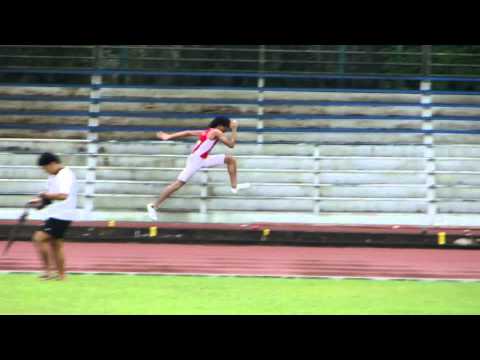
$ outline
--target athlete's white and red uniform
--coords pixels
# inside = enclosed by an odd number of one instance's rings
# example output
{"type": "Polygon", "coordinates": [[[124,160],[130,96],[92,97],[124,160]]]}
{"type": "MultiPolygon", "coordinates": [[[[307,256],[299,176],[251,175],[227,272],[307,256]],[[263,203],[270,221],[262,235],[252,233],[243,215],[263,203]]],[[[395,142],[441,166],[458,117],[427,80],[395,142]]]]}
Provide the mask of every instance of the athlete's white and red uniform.
{"type": "Polygon", "coordinates": [[[210,153],[218,142],[218,140],[213,140],[209,139],[209,135],[214,129],[212,128],[205,131],[199,136],[199,140],[192,150],[192,154],[188,157],[187,164],[185,168],[179,176],[178,180],[186,183],[197,172],[202,168],[207,168],[225,165],[225,155],[210,155],[210,153]]]}

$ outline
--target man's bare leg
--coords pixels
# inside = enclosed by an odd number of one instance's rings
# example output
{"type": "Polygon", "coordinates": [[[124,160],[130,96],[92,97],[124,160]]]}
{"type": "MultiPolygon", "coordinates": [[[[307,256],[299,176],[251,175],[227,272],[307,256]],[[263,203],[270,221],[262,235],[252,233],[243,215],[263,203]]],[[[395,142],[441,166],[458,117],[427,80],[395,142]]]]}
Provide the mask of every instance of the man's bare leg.
{"type": "Polygon", "coordinates": [[[42,231],[36,231],[33,236],[33,242],[36,248],[42,262],[44,270],[43,278],[47,278],[51,277],[51,263],[49,253],[49,241],[53,238],[49,234],[42,231]]]}
{"type": "Polygon", "coordinates": [[[65,278],[65,267],[64,248],[64,244],[62,239],[53,239],[52,237],[51,243],[52,251],[53,249],[54,259],[58,272],[58,279],[60,280],[64,280],[65,278]]]}

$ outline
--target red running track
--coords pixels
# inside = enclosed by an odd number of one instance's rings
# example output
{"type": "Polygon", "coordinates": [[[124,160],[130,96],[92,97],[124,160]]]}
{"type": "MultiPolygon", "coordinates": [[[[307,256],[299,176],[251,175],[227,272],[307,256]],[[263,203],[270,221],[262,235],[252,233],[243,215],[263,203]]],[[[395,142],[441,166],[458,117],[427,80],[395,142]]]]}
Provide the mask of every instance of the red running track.
{"type": "MultiPolygon", "coordinates": [[[[404,249],[295,247],[186,245],[150,244],[65,243],[67,267],[69,272],[127,273],[205,275],[261,276],[288,277],[335,277],[422,279],[441,279],[480,280],[480,251],[470,250],[404,249]]],[[[39,261],[31,243],[17,242],[6,257],[0,257],[0,272],[34,272],[41,270],[39,261]]],[[[5,242],[0,242],[0,250],[5,246],[5,242]]]]}

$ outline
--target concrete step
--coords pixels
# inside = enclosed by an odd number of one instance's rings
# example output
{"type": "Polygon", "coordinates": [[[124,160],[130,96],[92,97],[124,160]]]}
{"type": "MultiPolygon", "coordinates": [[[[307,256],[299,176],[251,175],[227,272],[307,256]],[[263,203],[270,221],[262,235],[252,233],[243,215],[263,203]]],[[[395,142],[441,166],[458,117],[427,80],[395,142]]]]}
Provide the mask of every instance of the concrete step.
{"type": "MultiPolygon", "coordinates": [[[[208,198],[204,200],[210,210],[216,210],[263,211],[277,209],[289,209],[292,211],[313,211],[313,200],[305,199],[297,199],[293,203],[291,199],[271,199],[259,201],[259,200],[243,198],[217,199],[208,198]]],[[[100,197],[96,197],[94,201],[96,209],[102,210],[109,209],[118,209],[143,211],[147,203],[155,201],[155,197],[151,196],[137,196],[133,197],[129,196],[109,196],[105,195],[100,197]]],[[[167,200],[161,208],[165,210],[199,211],[201,204],[201,199],[197,197],[187,197],[183,198],[175,197],[167,200]]]]}
{"type": "MultiPolygon", "coordinates": [[[[247,99],[243,102],[231,101],[233,102],[215,103],[218,99],[211,99],[212,103],[188,102],[184,100],[199,99],[195,96],[190,98],[177,99],[176,103],[171,97],[167,100],[156,97],[156,101],[152,102],[150,97],[137,97],[135,102],[130,101],[131,98],[124,102],[112,101],[107,97],[102,98],[101,111],[134,111],[175,112],[208,113],[227,113],[234,114],[249,113],[256,117],[258,109],[257,99],[247,99]]],[[[301,103],[270,102],[267,98],[263,107],[265,114],[292,114],[299,113],[303,114],[336,115],[383,115],[387,116],[394,115],[398,115],[421,116],[422,107],[420,102],[414,103],[408,106],[400,103],[396,106],[385,102],[380,106],[374,106],[370,103],[362,104],[362,102],[332,102],[324,104],[307,102],[301,103]]],[[[473,109],[463,109],[467,111],[473,109]]]]}
{"type": "Polygon", "coordinates": [[[88,111],[90,103],[86,102],[74,102],[36,101],[11,101],[0,99],[0,110],[11,110],[26,111],[31,110],[60,111],[88,111]]]}
{"type": "Polygon", "coordinates": [[[7,138],[14,138],[12,139],[21,138],[28,138],[37,139],[40,135],[45,139],[58,139],[79,140],[83,140],[87,139],[87,132],[83,131],[59,130],[35,131],[31,131],[20,129],[0,129],[0,138],[4,139],[7,138]]]}
{"type": "MultiPolygon", "coordinates": [[[[182,170],[181,168],[173,169],[127,169],[99,168],[97,171],[97,179],[102,180],[136,180],[159,181],[166,181],[170,182],[176,180],[182,170]]],[[[315,176],[309,172],[288,172],[276,171],[271,173],[263,171],[253,171],[240,171],[238,175],[239,182],[255,181],[256,182],[274,182],[274,181],[287,183],[292,182],[300,182],[304,183],[309,182],[313,183],[315,176]]],[[[229,177],[227,171],[223,169],[202,171],[194,175],[189,183],[196,184],[201,183],[204,176],[208,174],[208,181],[224,183],[229,183],[229,177]]]]}
{"type": "Polygon", "coordinates": [[[456,187],[442,188],[437,188],[436,195],[438,199],[466,200],[480,200],[480,187],[477,188],[473,187],[462,187],[454,186],[456,187]]]}
{"type": "MultiPolygon", "coordinates": [[[[359,145],[355,146],[347,145],[338,145],[286,144],[239,144],[233,151],[219,144],[215,149],[213,153],[231,153],[238,156],[247,155],[267,156],[272,155],[295,156],[311,156],[315,154],[315,149],[318,148],[318,153],[322,156],[351,156],[422,157],[426,147],[419,145],[396,146],[388,145],[359,145]]],[[[195,143],[150,141],[138,142],[111,142],[98,142],[98,153],[105,154],[176,155],[188,155],[195,143]]],[[[73,154],[86,153],[88,144],[86,140],[82,141],[67,141],[60,139],[0,139],[0,152],[8,151],[38,153],[46,151],[52,151],[56,153],[69,153],[73,154]]],[[[451,153],[472,156],[477,153],[480,157],[480,146],[474,147],[469,146],[461,148],[453,147],[436,147],[435,150],[444,157],[451,153]]]]}
{"type": "Polygon", "coordinates": [[[328,104],[328,106],[323,106],[319,104],[305,104],[283,105],[278,103],[273,105],[267,102],[264,107],[264,111],[266,115],[287,114],[301,114],[324,115],[338,115],[367,116],[373,115],[386,116],[421,116],[422,110],[420,102],[419,104],[408,106],[389,106],[385,104],[384,106],[371,106],[369,103],[364,105],[360,103],[356,104],[328,104]]]}
{"type": "MultiPolygon", "coordinates": [[[[431,226],[432,220],[425,214],[393,213],[372,213],[364,212],[346,213],[324,212],[319,214],[278,211],[274,212],[246,211],[209,211],[206,215],[195,212],[163,211],[159,212],[160,222],[203,223],[222,223],[243,224],[266,223],[299,223],[324,225],[322,224],[349,225],[388,225],[392,226],[413,225],[431,226]]],[[[150,221],[145,212],[133,212],[118,210],[111,211],[95,211],[90,216],[86,214],[79,214],[78,220],[88,221],[86,220],[108,221],[112,220],[123,221],[150,221]]],[[[438,214],[432,222],[437,226],[449,226],[453,225],[466,227],[477,226],[480,222],[480,214],[438,214]]],[[[0,219],[17,220],[21,213],[21,208],[0,208],[0,219]]],[[[31,213],[31,220],[43,220],[47,217],[43,211],[31,213]]]]}
{"type": "Polygon", "coordinates": [[[480,157],[480,146],[464,145],[460,145],[454,146],[448,145],[440,146],[438,145],[434,147],[435,156],[438,157],[480,157]]]}
{"type": "MultiPolygon", "coordinates": [[[[308,128],[324,128],[347,129],[368,129],[372,128],[381,129],[413,129],[422,130],[422,119],[420,115],[416,118],[411,120],[397,120],[389,119],[386,115],[384,120],[363,118],[362,116],[355,116],[351,119],[325,119],[321,118],[317,119],[305,119],[300,116],[298,118],[288,119],[284,119],[279,115],[267,114],[269,118],[263,120],[264,126],[266,130],[270,129],[274,130],[280,128],[292,128],[299,132],[309,133],[308,128]]],[[[339,115],[352,116],[355,114],[331,114],[332,116],[339,115]]],[[[250,125],[243,125],[243,119],[239,126],[248,127],[250,125]]],[[[242,133],[242,128],[240,127],[240,133],[242,133]]]]}
{"type": "MultiPolygon", "coordinates": [[[[264,116],[263,120],[266,128],[288,127],[374,127],[399,129],[404,128],[420,128],[422,123],[422,110],[420,106],[415,108],[401,107],[374,107],[370,106],[358,107],[347,106],[337,107],[310,106],[306,107],[292,106],[284,107],[280,106],[272,107],[266,106],[264,110],[264,116]],[[395,119],[394,116],[408,116],[414,119],[395,119]],[[338,116],[349,118],[329,119],[330,116],[334,117],[338,116]]],[[[211,120],[218,114],[225,114],[234,118],[239,117],[240,129],[255,126],[258,120],[258,106],[228,105],[167,105],[157,104],[153,105],[131,104],[102,104],[99,113],[100,122],[105,125],[145,125],[173,127],[177,126],[198,128],[207,127],[211,120]]],[[[9,111],[9,116],[19,117],[23,123],[53,123],[48,118],[88,118],[88,114],[52,114],[48,112],[87,112],[90,104],[82,102],[49,102],[39,103],[17,102],[7,102],[0,100],[0,111],[9,111]],[[43,114],[35,111],[47,112],[43,114]]],[[[480,114],[480,109],[450,108],[433,108],[431,116],[453,117],[460,116],[475,117],[480,114]]],[[[436,123],[442,124],[449,119],[434,119],[436,123]]],[[[4,119],[6,114],[2,114],[1,120],[9,123],[4,119]]],[[[466,124],[475,122],[465,119],[466,124]]],[[[452,124],[459,120],[451,119],[452,124]]]]}
{"type": "Polygon", "coordinates": [[[335,101],[372,101],[395,102],[403,103],[404,102],[420,103],[421,99],[421,94],[372,93],[350,92],[347,91],[343,92],[319,92],[295,90],[289,91],[276,91],[268,89],[264,93],[266,100],[302,100],[335,101]]]}
{"type": "Polygon", "coordinates": [[[361,184],[412,184],[410,185],[416,184],[422,186],[426,183],[427,175],[421,172],[396,172],[392,171],[378,172],[340,172],[321,172],[318,177],[320,183],[335,184],[350,184],[354,185],[361,184]]]}
{"type": "MultiPolygon", "coordinates": [[[[26,179],[35,180],[44,179],[46,180],[48,175],[41,168],[34,166],[18,166],[0,165],[0,179],[21,179],[28,180],[26,179]]],[[[85,168],[71,167],[75,174],[78,180],[85,179],[85,175],[86,171],[85,168]]]]}
{"type": "MultiPolygon", "coordinates": [[[[323,158],[316,160],[310,157],[276,157],[272,158],[264,157],[249,158],[243,157],[237,157],[239,169],[252,168],[275,169],[292,169],[305,170],[314,169],[317,162],[319,170],[416,170],[420,171],[425,169],[425,160],[412,158],[323,158]]],[[[130,154],[120,155],[103,155],[99,154],[97,157],[97,166],[126,167],[148,167],[171,168],[185,168],[187,156],[153,155],[134,155],[130,154]]],[[[38,155],[28,154],[0,153],[0,163],[3,165],[31,165],[36,163],[38,155]]],[[[84,154],[69,155],[59,154],[63,159],[63,163],[74,166],[85,166],[87,162],[86,155],[84,154]]]]}
{"type": "MultiPolygon", "coordinates": [[[[382,185],[360,186],[321,186],[317,187],[313,184],[274,184],[252,184],[251,188],[242,191],[242,196],[254,198],[271,197],[313,197],[382,198],[418,198],[426,196],[426,186],[390,186],[382,185]]],[[[96,181],[94,188],[96,194],[112,194],[151,195],[158,196],[170,182],[134,182],[96,181]]],[[[46,190],[46,180],[41,180],[0,179],[1,194],[18,194],[27,193],[36,194],[46,190]]],[[[184,196],[201,197],[203,190],[206,196],[221,197],[232,197],[230,184],[224,183],[216,183],[205,186],[190,184],[186,184],[177,194],[184,196]]],[[[82,180],[78,182],[78,190],[81,195],[85,190],[86,183],[82,180]]]]}
{"type": "Polygon", "coordinates": [[[469,121],[447,120],[435,120],[435,129],[450,130],[474,130],[478,131],[480,128],[480,122],[476,121],[469,121]]]}
{"type": "Polygon", "coordinates": [[[320,201],[319,206],[321,212],[363,212],[386,213],[426,213],[427,209],[427,204],[424,199],[400,201],[396,200],[384,200],[366,201],[361,199],[357,200],[342,200],[336,199],[334,200],[328,200],[320,201]]]}
{"type": "Polygon", "coordinates": [[[439,200],[437,205],[438,207],[438,212],[441,214],[473,214],[480,215],[480,201],[471,201],[439,200]]]}
{"type": "MultiPolygon", "coordinates": [[[[26,193],[21,195],[0,195],[2,200],[0,204],[0,208],[15,208],[22,209],[27,202],[33,198],[33,194],[26,193]]],[[[77,198],[77,203],[79,208],[82,208],[84,205],[84,199],[85,199],[83,195],[79,195],[77,198]]]]}
{"type": "MultiPolygon", "coordinates": [[[[357,184],[416,184],[421,186],[425,184],[427,175],[416,171],[390,171],[322,171],[318,173],[318,184],[359,185],[357,184]]],[[[101,167],[96,170],[96,180],[159,181],[170,182],[174,181],[182,170],[181,168],[170,169],[152,168],[121,168],[101,167]]],[[[315,183],[316,179],[315,173],[310,171],[250,169],[241,169],[239,173],[239,182],[268,183],[315,183]]],[[[20,167],[0,166],[0,178],[9,179],[46,179],[46,174],[37,167],[20,167]]],[[[224,183],[229,183],[228,173],[223,169],[209,169],[198,173],[191,179],[190,184],[201,184],[206,175],[209,182],[224,183]]],[[[455,184],[456,182],[475,185],[480,179],[480,172],[476,174],[465,175],[456,173],[436,174],[442,184],[455,184]]],[[[85,179],[86,169],[72,167],[79,180],[85,179]]]]}
{"type": "MultiPolygon", "coordinates": [[[[180,89],[140,88],[114,88],[104,85],[101,90],[101,97],[137,97],[168,98],[172,99],[179,98],[229,99],[243,99],[251,101],[256,101],[258,97],[258,90],[206,89],[192,89],[184,88],[180,89]]],[[[329,101],[348,101],[359,102],[364,101],[369,102],[373,101],[384,102],[403,102],[420,103],[421,94],[355,92],[333,92],[323,91],[319,92],[297,89],[289,91],[277,91],[273,89],[267,88],[264,93],[265,100],[306,100],[329,101]]],[[[32,95],[55,96],[90,96],[91,88],[87,86],[75,88],[35,86],[24,87],[8,86],[0,86],[0,95],[32,95]]],[[[433,103],[471,104],[480,103],[480,95],[450,94],[432,94],[433,103]]]]}
{"type": "MultiPolygon", "coordinates": [[[[109,126],[151,126],[169,128],[177,128],[179,127],[186,130],[190,129],[192,130],[207,129],[216,114],[222,114],[222,112],[218,113],[212,113],[211,117],[205,118],[203,117],[209,114],[192,113],[192,115],[188,115],[188,119],[180,118],[171,115],[160,117],[143,117],[140,113],[136,118],[134,114],[126,116],[116,116],[106,115],[107,113],[99,115],[99,120],[102,125],[109,126]]],[[[244,128],[255,128],[257,125],[257,116],[255,110],[255,114],[247,114],[235,113],[240,116],[248,116],[248,118],[242,118],[240,121],[240,126],[244,128]]],[[[155,138],[154,133],[150,133],[150,139],[154,140],[155,138]]],[[[240,127],[240,133],[242,137],[245,132],[242,132],[240,127]]]]}
{"type": "Polygon", "coordinates": [[[219,99],[217,98],[226,99],[242,99],[254,101],[258,99],[258,91],[254,90],[227,90],[221,89],[207,90],[203,89],[200,91],[197,89],[182,88],[180,92],[178,89],[169,89],[127,88],[114,88],[104,87],[101,91],[101,96],[104,97],[123,96],[140,97],[167,98],[192,98],[219,99]]]}
{"type": "MultiPolygon", "coordinates": [[[[402,202],[397,199],[371,200],[346,198],[346,199],[333,198],[318,201],[320,211],[333,212],[361,212],[418,213],[425,212],[427,207],[426,201],[422,199],[406,199],[402,202]]],[[[311,199],[301,198],[278,198],[254,199],[242,197],[233,197],[229,198],[206,198],[205,202],[210,210],[259,211],[277,211],[281,209],[285,211],[305,212],[309,213],[313,211],[316,201],[311,199]]],[[[107,210],[137,211],[143,212],[146,204],[155,200],[155,196],[122,196],[121,195],[100,195],[94,198],[95,208],[100,211],[107,210]]],[[[183,211],[199,211],[202,200],[196,197],[178,197],[167,200],[162,208],[166,211],[170,210],[183,211]]],[[[2,197],[2,208],[21,208],[27,201],[31,199],[31,195],[11,195],[2,197]]],[[[83,207],[83,197],[79,196],[79,207],[83,207]]]]}
{"type": "Polygon", "coordinates": [[[436,95],[432,95],[432,99],[433,103],[437,103],[466,104],[480,104],[480,95],[465,95],[457,94],[459,95],[444,94],[446,95],[440,94],[434,94],[436,95]]]}
{"type": "MultiPolygon", "coordinates": [[[[320,156],[346,156],[423,157],[426,147],[421,145],[407,145],[403,146],[387,145],[333,145],[293,144],[239,144],[233,151],[221,145],[214,149],[214,153],[231,153],[238,156],[254,155],[259,156],[277,155],[290,156],[313,156],[317,147],[320,156]]],[[[150,141],[138,142],[111,142],[98,142],[98,153],[105,154],[176,155],[188,155],[195,143],[150,141]]],[[[12,139],[0,138],[0,151],[5,152],[9,151],[29,153],[41,153],[47,151],[58,153],[78,154],[87,153],[88,144],[86,140],[40,139],[12,139]]],[[[441,145],[437,144],[434,148],[435,154],[440,157],[480,157],[480,145],[441,145]]]]}
{"type": "Polygon", "coordinates": [[[476,116],[480,115],[480,108],[473,108],[451,107],[453,108],[445,107],[435,107],[435,104],[431,104],[433,105],[432,114],[434,116],[476,116]]]}
{"type": "MultiPolygon", "coordinates": [[[[13,179],[6,180],[4,179],[0,179],[0,194],[20,194],[24,193],[31,194],[37,194],[41,192],[47,191],[47,180],[37,180],[21,181],[13,179]]],[[[78,189],[79,193],[84,193],[84,182],[78,182],[78,189]]]]}
{"type": "MultiPolygon", "coordinates": [[[[20,114],[16,115],[0,116],[0,124],[13,124],[36,125],[56,125],[60,124],[65,125],[71,125],[88,126],[88,115],[69,116],[65,116],[61,115],[53,116],[49,114],[39,116],[37,115],[31,115],[20,114]]],[[[24,137],[26,131],[36,131],[35,136],[36,138],[44,131],[40,130],[26,130],[20,129],[15,131],[18,135],[15,137],[24,137]]],[[[1,129],[0,133],[0,137],[6,137],[7,132],[8,130],[1,129]]],[[[69,131],[70,134],[73,131],[69,131]]],[[[82,137],[85,138],[85,135],[82,137]]]]}
{"type": "MultiPolygon", "coordinates": [[[[215,210],[264,211],[277,211],[282,208],[286,211],[300,211],[309,212],[314,210],[315,200],[304,198],[277,198],[255,199],[241,196],[228,198],[205,198],[208,209],[215,210]]],[[[343,199],[334,198],[330,199],[320,200],[319,204],[321,211],[334,211],[338,212],[349,211],[401,212],[421,212],[426,210],[426,201],[422,199],[407,199],[401,202],[397,199],[383,200],[373,200],[367,201],[364,199],[343,199]]],[[[95,203],[97,209],[113,208],[111,202],[115,202],[119,208],[132,209],[130,208],[140,209],[145,202],[151,199],[148,197],[139,196],[124,198],[109,197],[111,203],[105,202],[103,198],[96,198],[95,203]]],[[[164,207],[166,209],[185,209],[192,206],[196,209],[199,209],[201,200],[197,198],[187,199],[173,198],[166,201],[164,207]]]]}
{"type": "Polygon", "coordinates": [[[30,153],[40,154],[44,152],[65,153],[76,154],[83,153],[87,153],[87,148],[88,144],[86,140],[76,141],[77,140],[51,139],[12,139],[0,138],[0,152],[30,153]]]}
{"type": "Polygon", "coordinates": [[[453,160],[443,159],[439,159],[435,161],[436,166],[436,170],[441,171],[480,171],[480,158],[476,159],[457,159],[453,160]]]}
{"type": "Polygon", "coordinates": [[[435,180],[437,185],[451,185],[449,186],[458,185],[465,185],[480,186],[480,172],[476,174],[461,174],[454,172],[455,173],[441,174],[435,174],[435,180]]]}
{"type": "MultiPolygon", "coordinates": [[[[392,198],[420,198],[426,196],[426,189],[419,187],[373,186],[369,187],[363,186],[358,187],[352,186],[343,186],[339,187],[331,186],[322,186],[317,188],[313,185],[305,186],[279,186],[277,185],[271,186],[259,184],[253,184],[251,188],[243,191],[241,195],[252,198],[273,196],[271,197],[309,197],[332,198],[369,198],[373,199],[392,198]]],[[[209,186],[208,196],[230,196],[230,188],[227,186],[209,186]]]]}
{"type": "Polygon", "coordinates": [[[70,96],[74,97],[79,96],[89,96],[92,89],[88,86],[80,87],[64,87],[60,86],[56,87],[44,86],[31,86],[27,87],[23,86],[8,86],[2,85],[0,88],[0,95],[31,95],[54,96],[70,96]]]}
{"type": "MultiPolygon", "coordinates": [[[[122,103],[118,102],[102,102],[100,107],[101,111],[109,112],[113,111],[118,112],[168,112],[195,113],[210,113],[214,114],[217,113],[240,114],[244,115],[249,113],[253,117],[257,117],[258,108],[257,104],[204,104],[179,103],[175,104],[165,103],[149,103],[145,102],[134,103],[126,102],[122,103]]],[[[214,115],[212,117],[213,120],[214,115]]]]}
{"type": "MultiPolygon", "coordinates": [[[[254,211],[277,211],[282,208],[286,211],[305,212],[309,212],[313,211],[315,204],[315,200],[298,198],[293,201],[292,199],[266,199],[262,200],[238,197],[229,199],[209,198],[205,199],[208,208],[214,211],[219,210],[254,211]]],[[[410,212],[414,213],[426,211],[427,206],[424,200],[414,200],[410,199],[400,202],[396,199],[386,200],[365,201],[364,199],[334,199],[332,200],[323,200],[319,202],[320,211],[339,212],[349,211],[352,212],[410,212]]],[[[107,196],[109,197],[95,198],[95,207],[99,210],[114,209],[137,210],[141,212],[146,203],[153,200],[149,197],[121,197],[107,196]]],[[[192,210],[200,208],[201,200],[197,198],[173,198],[166,201],[163,207],[166,210],[192,210]]]]}
{"type": "MultiPolygon", "coordinates": [[[[423,141],[423,134],[396,134],[374,133],[350,133],[346,132],[344,133],[265,133],[263,137],[265,142],[279,142],[284,141],[301,143],[304,142],[313,142],[327,144],[350,144],[355,143],[384,144],[388,145],[401,144],[421,144],[423,141]]],[[[256,141],[256,135],[248,134],[243,134],[242,140],[249,141],[256,141]]]]}
{"type": "Polygon", "coordinates": [[[435,134],[433,137],[435,145],[453,145],[451,144],[458,145],[480,145],[480,136],[476,135],[446,134],[435,134]]]}
{"type": "MultiPolygon", "coordinates": [[[[335,144],[339,145],[346,144],[382,144],[387,145],[404,144],[423,144],[423,134],[409,134],[367,133],[353,133],[349,132],[337,133],[292,133],[265,133],[263,136],[263,142],[282,142],[304,144],[313,143],[326,145],[327,144],[335,144]]],[[[67,131],[53,130],[38,132],[27,132],[21,129],[19,130],[12,129],[0,131],[0,138],[38,138],[40,132],[45,139],[57,139],[59,138],[85,140],[87,136],[86,132],[82,131],[67,131]]],[[[99,134],[99,141],[152,141],[155,137],[153,132],[103,132],[99,134]]],[[[449,135],[445,139],[439,138],[438,142],[454,144],[480,144],[477,136],[461,135],[449,135]]],[[[257,142],[258,138],[257,134],[253,133],[239,133],[239,142],[257,142]]]]}
{"type": "MultiPolygon", "coordinates": [[[[37,154],[22,154],[10,153],[0,153],[0,164],[3,166],[36,166],[39,155],[37,154]]],[[[70,155],[59,154],[63,163],[69,166],[87,166],[87,158],[84,154],[80,154],[70,155]]]]}

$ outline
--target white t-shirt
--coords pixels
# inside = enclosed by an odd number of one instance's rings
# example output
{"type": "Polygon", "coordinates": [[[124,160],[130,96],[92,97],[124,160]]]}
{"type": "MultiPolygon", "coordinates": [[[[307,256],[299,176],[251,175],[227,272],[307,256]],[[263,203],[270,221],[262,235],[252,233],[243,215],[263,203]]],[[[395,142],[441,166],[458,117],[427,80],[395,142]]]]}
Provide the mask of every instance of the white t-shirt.
{"type": "Polygon", "coordinates": [[[76,177],[72,170],[68,166],[59,171],[57,175],[49,175],[48,180],[48,193],[57,193],[68,194],[67,200],[62,201],[55,201],[47,208],[49,217],[61,220],[74,221],[76,216],[77,198],[77,186],[76,177]]]}

